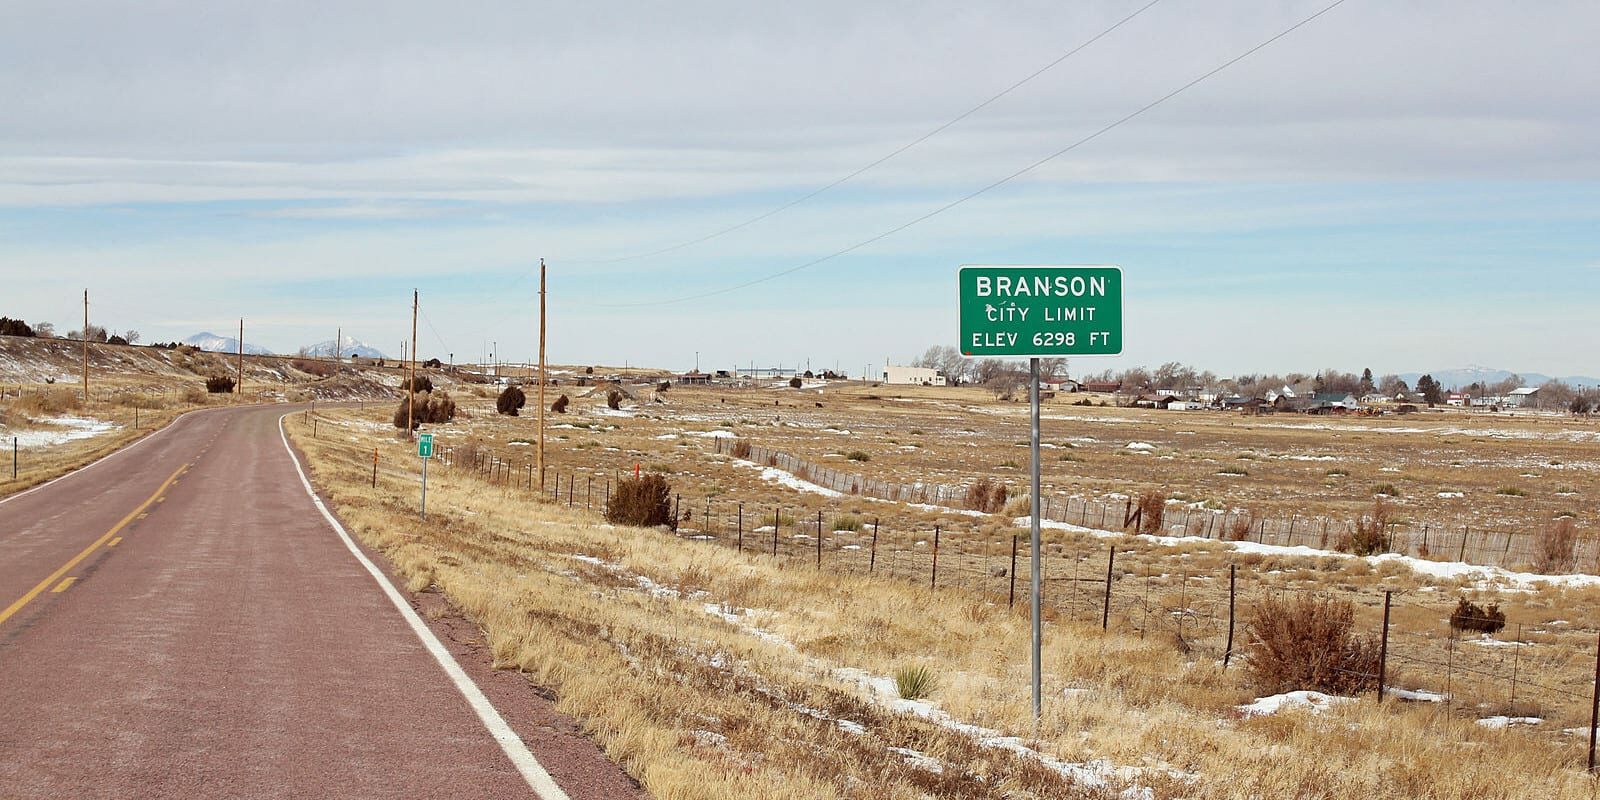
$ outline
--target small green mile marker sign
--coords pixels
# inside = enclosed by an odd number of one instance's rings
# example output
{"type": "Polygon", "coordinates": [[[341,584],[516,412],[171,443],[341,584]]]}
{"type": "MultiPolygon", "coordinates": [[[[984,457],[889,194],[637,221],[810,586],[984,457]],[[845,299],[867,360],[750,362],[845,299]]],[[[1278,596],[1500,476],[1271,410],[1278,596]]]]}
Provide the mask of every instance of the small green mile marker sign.
{"type": "Polygon", "coordinates": [[[428,433],[419,434],[418,447],[418,455],[422,458],[426,459],[431,458],[433,451],[433,435],[428,433]]]}
{"type": "Polygon", "coordinates": [[[1123,290],[1120,266],[967,266],[961,267],[958,274],[960,331],[959,351],[973,357],[1029,357],[1119,355],[1123,348],[1123,290]]]}

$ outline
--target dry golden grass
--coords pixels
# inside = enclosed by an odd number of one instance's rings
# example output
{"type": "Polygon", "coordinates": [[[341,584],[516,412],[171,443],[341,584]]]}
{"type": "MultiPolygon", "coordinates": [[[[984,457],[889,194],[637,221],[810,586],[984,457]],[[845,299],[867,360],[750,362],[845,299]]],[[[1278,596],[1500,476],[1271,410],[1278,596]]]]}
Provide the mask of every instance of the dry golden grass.
{"type": "MultiPolygon", "coordinates": [[[[580,719],[613,758],[660,798],[1094,797],[1028,756],[979,744],[966,734],[893,709],[849,680],[848,668],[888,677],[909,664],[928,664],[938,676],[933,701],[953,718],[1037,742],[1041,751],[1074,764],[1100,759],[1132,769],[1122,777],[1153,788],[1156,797],[1591,798],[1594,784],[1580,772],[1577,736],[1563,743],[1517,731],[1491,732],[1431,705],[1352,703],[1320,715],[1297,713],[1241,720],[1232,708],[1254,694],[1209,658],[1191,659],[1163,640],[1099,633],[1098,624],[1061,614],[1046,629],[1045,715],[1036,729],[1027,709],[1027,621],[981,584],[928,589],[907,582],[827,570],[649,530],[607,527],[594,514],[540,502],[521,490],[489,484],[467,468],[431,471],[429,524],[415,520],[414,458],[361,414],[338,412],[343,435],[311,439],[295,419],[289,432],[308,453],[315,479],[356,534],[386,554],[412,588],[434,586],[483,629],[498,662],[557,692],[561,709],[580,719]],[[890,748],[905,748],[940,760],[944,771],[932,773],[890,748]],[[377,491],[367,487],[371,446],[386,454],[377,491]]],[[[1272,569],[1321,575],[1324,581],[1386,580],[1417,586],[1415,575],[1360,575],[1307,558],[1281,558],[1272,569]]],[[[1596,608],[1592,592],[1542,595],[1543,611],[1568,615],[1566,599],[1596,608]]],[[[1150,547],[1131,546],[1128,557],[1173,558],[1150,547]]]]}
{"type": "Polygon", "coordinates": [[[0,443],[3,447],[0,471],[0,496],[6,496],[48,481],[84,466],[163,428],[183,413],[206,405],[204,396],[197,402],[179,395],[105,389],[86,405],[81,401],[81,393],[69,389],[29,387],[22,395],[0,399],[0,443]],[[8,431],[20,432],[51,428],[45,421],[63,415],[81,416],[110,423],[117,427],[98,435],[18,452],[18,476],[13,480],[11,471],[12,443],[8,431]]]}

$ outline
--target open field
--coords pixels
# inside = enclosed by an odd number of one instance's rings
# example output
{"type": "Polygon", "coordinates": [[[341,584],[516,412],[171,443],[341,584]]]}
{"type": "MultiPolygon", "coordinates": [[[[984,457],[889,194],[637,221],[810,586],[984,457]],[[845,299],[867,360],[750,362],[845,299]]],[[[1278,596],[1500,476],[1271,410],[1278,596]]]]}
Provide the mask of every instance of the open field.
{"type": "MultiPolygon", "coordinates": [[[[1237,669],[1223,670],[1209,647],[1176,647],[1168,624],[1139,626],[1149,607],[1133,603],[1144,592],[1197,606],[1229,562],[1261,593],[1313,587],[1382,599],[1381,588],[1403,593],[1394,627],[1418,632],[1406,647],[1444,647],[1463,661],[1512,649],[1541,680],[1593,657],[1592,639],[1600,624],[1600,592],[1583,588],[1529,591],[1477,577],[1443,580],[1364,560],[1239,553],[1215,542],[1169,544],[1121,537],[1114,631],[1101,633],[1094,605],[1055,604],[1046,632],[1045,719],[1035,732],[1027,711],[1026,613],[1006,609],[1005,579],[981,568],[1004,558],[981,549],[988,532],[1013,541],[1010,524],[853,497],[831,498],[760,479],[763,469],[737,466],[693,438],[654,439],[660,420],[593,414],[608,430],[558,429],[572,437],[591,435],[671,469],[678,485],[719,480],[716,498],[730,502],[744,490],[781,499],[779,557],[754,550],[772,534],[754,525],[731,532],[727,509],[671,533],[602,525],[585,471],[555,503],[514,480],[523,460],[491,482],[492,470],[437,466],[430,475],[429,522],[415,519],[415,459],[376,411],[323,414],[314,438],[307,418],[291,418],[288,429],[312,459],[316,480],[355,531],[389,555],[417,591],[439,591],[482,626],[501,663],[556,691],[563,709],[581,718],[612,755],[657,797],[1071,797],[1133,790],[1150,797],[1588,797],[1593,785],[1581,773],[1583,737],[1549,730],[1581,716],[1581,702],[1548,701],[1548,723],[1493,729],[1473,722],[1514,709],[1506,697],[1467,701],[1469,676],[1458,675],[1453,702],[1344,702],[1317,714],[1244,715],[1237,707],[1258,695],[1237,669]],[[1509,649],[1447,639],[1432,606],[1460,591],[1499,598],[1528,641],[1509,649]],[[823,570],[812,564],[814,541],[800,525],[816,503],[896,521],[881,532],[874,575],[861,574],[870,532],[831,530],[834,511],[825,511],[823,570]],[[919,663],[931,669],[939,685],[925,704],[899,700],[891,676],[919,663]],[[925,582],[932,523],[960,518],[976,525],[947,539],[937,590],[925,582]],[[371,457],[376,448],[380,462],[374,489],[371,457]]],[[[1085,574],[1108,542],[1085,532],[1051,530],[1047,536],[1052,597],[1063,597],[1074,552],[1085,574]]],[[[458,423],[435,428],[441,442],[528,422],[490,419],[481,398],[458,423]]],[[[1444,688],[1422,661],[1396,664],[1395,684],[1409,688],[1444,688]]],[[[554,473],[573,474],[577,438],[553,443],[554,473]]],[[[1371,601],[1363,606],[1359,626],[1373,626],[1371,601]]]]}

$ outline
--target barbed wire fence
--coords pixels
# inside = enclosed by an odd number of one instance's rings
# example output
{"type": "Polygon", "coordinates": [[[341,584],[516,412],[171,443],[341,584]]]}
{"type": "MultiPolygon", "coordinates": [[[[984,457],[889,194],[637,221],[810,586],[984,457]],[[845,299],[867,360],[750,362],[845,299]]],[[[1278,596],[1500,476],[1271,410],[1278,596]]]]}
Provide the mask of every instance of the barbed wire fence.
{"type": "MultiPolygon", "coordinates": [[[[1380,588],[1284,586],[1232,564],[1222,571],[1187,565],[1175,572],[1148,551],[1108,542],[1046,542],[1041,553],[1043,610],[1048,621],[1073,623],[1168,644],[1194,659],[1206,658],[1235,669],[1249,648],[1244,628],[1265,599],[1301,594],[1349,600],[1361,613],[1358,633],[1380,644],[1385,655],[1378,672],[1357,673],[1389,700],[1426,704],[1437,709],[1444,723],[1517,725],[1537,719],[1556,741],[1572,742],[1572,731],[1589,732],[1600,687],[1600,671],[1590,676],[1582,654],[1597,632],[1577,627],[1558,631],[1530,620],[1505,620],[1501,636],[1473,635],[1452,625],[1453,607],[1412,593],[1398,595],[1380,588]],[[1562,643],[1533,640],[1567,635],[1562,643]]],[[[876,499],[944,507],[966,487],[881,482],[828,467],[818,468],[786,453],[718,438],[715,450],[760,464],[765,463],[837,492],[837,497],[810,496],[813,505],[744,501],[729,496],[673,497],[671,533],[686,540],[780,560],[784,565],[902,582],[932,592],[968,591],[976,601],[1024,613],[1031,576],[1028,538],[1019,534],[1000,539],[951,534],[941,526],[866,515],[850,499],[870,491],[876,499]]],[[[533,465],[473,444],[442,445],[437,452],[442,464],[503,488],[541,497],[545,502],[604,514],[615,482],[627,476],[611,468],[571,469],[548,474],[543,490],[533,465]]],[[[1138,520],[1128,506],[1063,497],[1052,519],[1123,515],[1128,527],[1136,529],[1138,520]]],[[[1275,530],[1256,521],[1254,542],[1274,543],[1275,530]]],[[[1166,531],[1201,524],[1180,514],[1166,531]]],[[[1518,549],[1495,541],[1502,554],[1518,549]]],[[[1600,643],[1592,646],[1600,664],[1600,643]]]]}

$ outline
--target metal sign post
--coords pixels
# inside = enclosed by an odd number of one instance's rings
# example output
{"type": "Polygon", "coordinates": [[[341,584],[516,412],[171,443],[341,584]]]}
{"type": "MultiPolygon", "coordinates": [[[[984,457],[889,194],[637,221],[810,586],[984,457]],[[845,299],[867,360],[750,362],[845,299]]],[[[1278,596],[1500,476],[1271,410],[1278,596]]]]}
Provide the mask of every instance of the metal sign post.
{"type": "Polygon", "coordinates": [[[959,350],[967,357],[1029,357],[1030,442],[1031,642],[1031,706],[1036,721],[1042,717],[1042,606],[1040,412],[1040,357],[1119,355],[1123,347],[1123,303],[1121,267],[1111,266],[968,266],[958,270],[960,341],[959,350]]]}
{"type": "Polygon", "coordinates": [[[433,454],[433,435],[429,433],[424,433],[419,435],[418,444],[418,455],[422,459],[421,478],[421,496],[420,515],[422,520],[426,521],[427,465],[433,454]]]}

